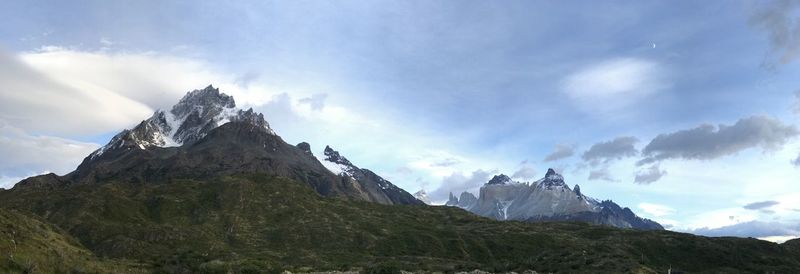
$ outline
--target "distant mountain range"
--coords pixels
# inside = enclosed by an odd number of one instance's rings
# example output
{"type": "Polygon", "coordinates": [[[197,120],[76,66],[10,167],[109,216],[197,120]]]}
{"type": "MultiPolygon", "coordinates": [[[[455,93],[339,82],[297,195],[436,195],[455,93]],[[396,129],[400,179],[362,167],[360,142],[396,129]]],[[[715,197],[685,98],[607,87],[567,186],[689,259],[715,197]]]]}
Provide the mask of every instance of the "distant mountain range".
{"type": "Polygon", "coordinates": [[[519,220],[535,222],[548,221],[574,221],[625,228],[630,228],[648,230],[663,230],[662,226],[654,221],[636,216],[629,208],[622,208],[612,201],[608,200],[601,202],[583,194],[577,184],[572,189],[564,182],[563,175],[556,173],[553,169],[549,169],[543,178],[531,183],[515,181],[503,174],[497,175],[480,188],[480,192],[478,198],[469,192],[462,192],[459,198],[451,193],[446,205],[459,207],[479,215],[499,220],[519,220]]]}

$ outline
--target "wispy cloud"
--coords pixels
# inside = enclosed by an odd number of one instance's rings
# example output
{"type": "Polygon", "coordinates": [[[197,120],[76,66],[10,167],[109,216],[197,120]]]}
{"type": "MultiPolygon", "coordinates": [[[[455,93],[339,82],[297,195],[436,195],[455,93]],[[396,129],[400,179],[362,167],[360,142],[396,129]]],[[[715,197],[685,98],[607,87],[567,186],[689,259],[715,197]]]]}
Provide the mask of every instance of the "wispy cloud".
{"type": "Polygon", "coordinates": [[[756,202],[750,203],[744,206],[743,207],[743,208],[753,210],[759,210],[771,207],[779,204],[779,202],[777,201],[759,201],[761,202],[756,202]]]}
{"type": "Polygon", "coordinates": [[[314,110],[321,110],[325,105],[325,101],[328,95],[323,93],[321,94],[314,94],[310,97],[300,99],[299,102],[302,104],[307,104],[314,110]]]}
{"type": "Polygon", "coordinates": [[[626,106],[650,94],[660,91],[668,86],[664,80],[661,66],[654,61],[638,58],[615,58],[588,65],[567,76],[563,81],[563,92],[584,108],[592,110],[609,110],[626,106]]]}
{"type": "Polygon", "coordinates": [[[765,32],[770,43],[771,49],[771,55],[763,64],[769,68],[788,63],[797,58],[800,53],[800,16],[798,16],[798,8],[800,8],[800,2],[789,0],[774,0],[760,2],[749,19],[749,23],[753,26],[765,32]]]}
{"type": "MultiPolygon", "coordinates": [[[[61,175],[73,170],[80,162],[86,156],[97,148],[97,144],[88,143],[75,141],[57,137],[32,135],[20,129],[4,123],[0,120],[0,156],[0,176],[5,180],[10,180],[9,177],[17,179],[24,176],[40,174],[46,171],[54,172],[61,175]]],[[[17,182],[7,182],[6,187],[13,183],[17,182]]]]}
{"type": "Polygon", "coordinates": [[[638,171],[635,177],[634,182],[640,184],[649,184],[657,181],[667,174],[667,172],[660,169],[660,165],[656,164],[646,169],[638,171]]]}
{"type": "Polygon", "coordinates": [[[675,209],[668,206],[664,205],[649,203],[641,203],[637,206],[646,213],[652,216],[657,217],[661,217],[671,215],[675,213],[675,209]]]}
{"type": "Polygon", "coordinates": [[[794,92],[794,97],[793,110],[795,114],[800,114],[800,90],[798,90],[794,92]]]}

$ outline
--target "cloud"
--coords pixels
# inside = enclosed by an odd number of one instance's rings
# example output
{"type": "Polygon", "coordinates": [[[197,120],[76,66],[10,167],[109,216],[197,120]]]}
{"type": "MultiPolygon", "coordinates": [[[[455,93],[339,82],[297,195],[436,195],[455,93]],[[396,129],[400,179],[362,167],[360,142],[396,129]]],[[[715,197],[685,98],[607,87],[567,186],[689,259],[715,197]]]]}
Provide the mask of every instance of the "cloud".
{"type": "Polygon", "coordinates": [[[666,87],[666,85],[662,79],[661,67],[654,61],[636,58],[616,58],[589,65],[573,73],[565,78],[562,85],[564,92],[583,107],[595,110],[607,110],[625,106],[649,94],[654,93],[666,87]]]}
{"type": "Polygon", "coordinates": [[[99,147],[97,144],[79,142],[62,138],[47,136],[37,136],[31,135],[22,130],[0,122],[0,156],[0,174],[7,187],[18,181],[10,182],[11,178],[15,180],[49,171],[62,175],[73,170],[84,157],[99,147]]]}
{"type": "Polygon", "coordinates": [[[458,164],[461,163],[461,160],[451,157],[450,158],[446,158],[436,162],[432,163],[431,165],[435,167],[450,167],[458,164]]]}
{"type": "Polygon", "coordinates": [[[798,129],[792,125],[784,125],[781,121],[765,116],[753,116],[741,119],[731,126],[725,125],[714,126],[709,124],[704,124],[692,129],[682,130],[673,133],[661,134],[656,137],[643,149],[642,154],[646,157],[636,164],[641,165],[666,159],[687,159],[708,160],[734,154],[747,148],[760,147],[765,151],[779,149],[790,139],[798,135],[798,129]]]}
{"type": "Polygon", "coordinates": [[[695,234],[713,237],[731,236],[742,237],[754,237],[758,238],[780,236],[789,236],[798,237],[800,234],[800,227],[797,225],[790,225],[778,222],[769,222],[757,221],[753,221],[743,222],[727,226],[716,228],[709,228],[705,227],[687,231],[687,232],[695,234]]]}
{"type": "Polygon", "coordinates": [[[800,114],[800,90],[798,90],[794,92],[794,94],[795,98],[793,106],[793,110],[795,114],[800,114]]]}
{"type": "Polygon", "coordinates": [[[4,83],[3,91],[0,95],[0,118],[26,131],[43,132],[54,135],[90,135],[105,134],[129,127],[150,116],[155,109],[165,109],[170,107],[188,91],[213,84],[228,94],[234,96],[238,106],[252,106],[265,104],[276,93],[261,89],[243,87],[235,84],[238,77],[213,70],[214,66],[203,61],[147,52],[80,51],[61,47],[47,46],[39,50],[16,55],[0,51],[0,82],[4,83]]]}
{"type": "MultiPolygon", "coordinates": [[[[4,83],[3,90],[0,94],[0,120],[4,120],[26,130],[53,133],[82,134],[93,134],[104,133],[111,129],[126,126],[151,114],[151,109],[139,102],[105,89],[85,89],[80,86],[74,86],[60,82],[51,75],[41,72],[16,56],[0,51],[0,82],[4,83]]],[[[75,79],[77,83],[83,79],[75,79]]],[[[91,77],[104,77],[100,75],[91,77]]]]}
{"type": "Polygon", "coordinates": [[[9,177],[4,176],[0,175],[0,189],[11,189],[15,184],[28,177],[34,176],[37,174],[30,174],[29,176],[9,177]]]}
{"type": "Polygon", "coordinates": [[[106,47],[109,47],[115,44],[112,40],[108,39],[109,38],[102,37],[99,41],[100,44],[106,47]]]}
{"type": "Polygon", "coordinates": [[[574,150],[575,150],[574,146],[564,145],[556,145],[553,151],[544,158],[544,162],[549,162],[558,160],[566,158],[568,158],[574,155],[574,150]]]}
{"type": "Polygon", "coordinates": [[[664,205],[648,203],[641,203],[637,206],[641,209],[646,213],[656,217],[660,217],[670,215],[674,213],[675,213],[675,209],[672,208],[664,205]]]}
{"type": "Polygon", "coordinates": [[[511,177],[511,178],[518,179],[526,180],[527,179],[531,179],[535,178],[536,175],[536,171],[532,166],[524,165],[519,170],[515,171],[511,177]]]}
{"type": "Polygon", "coordinates": [[[429,197],[434,201],[445,201],[449,197],[449,193],[457,194],[466,191],[473,191],[487,182],[493,174],[493,172],[486,171],[478,169],[467,175],[462,174],[464,173],[454,173],[449,176],[444,177],[438,188],[429,194],[429,197]]]}
{"type": "Polygon", "coordinates": [[[329,94],[313,94],[312,96],[305,98],[300,99],[299,102],[302,104],[307,104],[314,110],[321,110],[325,105],[325,100],[327,99],[328,95],[329,94]]]}
{"type": "Polygon", "coordinates": [[[795,166],[800,167],[800,153],[791,163],[795,166]]]}
{"type": "Polygon", "coordinates": [[[769,68],[773,68],[777,65],[787,64],[797,58],[800,53],[800,17],[797,16],[798,9],[800,2],[796,1],[779,0],[773,1],[763,1],[761,6],[754,10],[749,19],[750,25],[763,31],[766,32],[771,47],[770,58],[765,61],[764,65],[769,68]]]}
{"type": "Polygon", "coordinates": [[[635,183],[644,184],[649,184],[657,181],[668,173],[667,172],[660,170],[659,166],[660,165],[656,164],[647,169],[641,170],[636,174],[634,181],[635,183]]]}
{"type": "Polygon", "coordinates": [[[601,180],[613,182],[616,181],[611,175],[607,169],[603,167],[603,169],[594,170],[590,171],[589,177],[586,179],[591,180],[601,180]]]}
{"type": "Polygon", "coordinates": [[[743,206],[743,208],[752,210],[756,210],[768,208],[779,204],[779,202],[777,201],[768,201],[754,202],[743,206]]]}
{"type": "Polygon", "coordinates": [[[638,152],[634,145],[638,142],[638,139],[634,137],[619,137],[612,140],[598,143],[591,146],[590,149],[583,153],[582,158],[585,161],[593,165],[596,165],[600,163],[608,163],[614,160],[619,160],[628,157],[636,156],[638,152]]]}

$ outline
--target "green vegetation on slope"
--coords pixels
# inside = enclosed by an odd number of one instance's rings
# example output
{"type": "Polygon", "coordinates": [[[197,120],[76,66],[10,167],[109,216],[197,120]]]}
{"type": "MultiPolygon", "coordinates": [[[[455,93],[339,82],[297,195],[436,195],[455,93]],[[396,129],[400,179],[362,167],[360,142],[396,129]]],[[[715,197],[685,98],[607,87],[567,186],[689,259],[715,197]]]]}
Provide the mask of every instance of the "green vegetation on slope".
{"type": "Polygon", "coordinates": [[[122,273],[136,273],[141,271],[141,265],[120,263],[119,261],[99,261],[94,255],[75,240],[59,229],[36,218],[12,211],[0,208],[0,273],[105,273],[109,272],[122,273]]]}
{"type": "Polygon", "coordinates": [[[226,177],[204,181],[178,180],[140,184],[123,183],[85,184],[59,188],[23,188],[0,192],[0,206],[33,212],[62,228],[100,257],[143,261],[155,269],[170,272],[257,272],[265,270],[338,270],[381,267],[415,270],[462,270],[478,268],[491,271],[524,270],[563,272],[664,272],[668,267],[695,272],[797,272],[800,267],[800,254],[796,248],[752,239],[726,238],[709,238],[666,231],[638,231],[571,223],[533,223],[492,221],[453,207],[407,206],[389,206],[372,203],[321,197],[305,185],[280,177],[254,175],[226,177]]]}

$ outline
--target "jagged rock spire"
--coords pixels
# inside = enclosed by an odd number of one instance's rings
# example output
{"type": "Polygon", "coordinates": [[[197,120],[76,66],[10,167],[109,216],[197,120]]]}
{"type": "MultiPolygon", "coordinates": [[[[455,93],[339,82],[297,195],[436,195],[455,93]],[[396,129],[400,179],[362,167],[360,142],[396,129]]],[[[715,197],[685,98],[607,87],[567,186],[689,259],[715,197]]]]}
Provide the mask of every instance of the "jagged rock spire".
{"type": "Polygon", "coordinates": [[[563,187],[568,189],[568,187],[564,181],[563,176],[551,168],[549,168],[544,178],[537,181],[540,186],[547,188],[559,187],[563,187]]]}
{"type": "Polygon", "coordinates": [[[447,202],[446,203],[447,206],[458,206],[459,201],[457,197],[451,192],[449,194],[449,198],[447,202]]]}
{"type": "Polygon", "coordinates": [[[487,185],[501,185],[510,183],[512,180],[511,178],[504,174],[498,174],[500,175],[495,175],[490,181],[485,184],[487,185]]]}
{"type": "Polygon", "coordinates": [[[339,152],[333,149],[328,145],[327,144],[324,150],[325,160],[328,161],[338,164],[348,166],[353,166],[353,164],[347,159],[343,156],[341,156],[339,152]]]}

